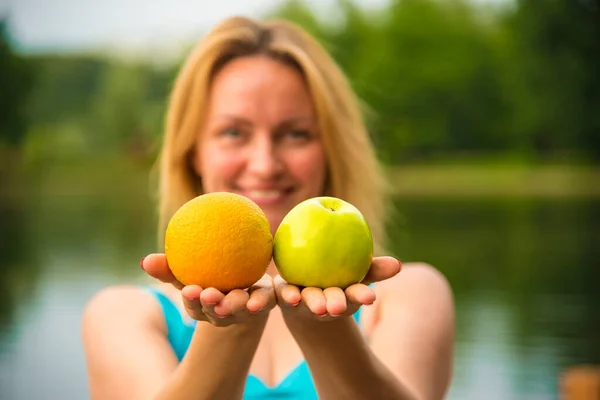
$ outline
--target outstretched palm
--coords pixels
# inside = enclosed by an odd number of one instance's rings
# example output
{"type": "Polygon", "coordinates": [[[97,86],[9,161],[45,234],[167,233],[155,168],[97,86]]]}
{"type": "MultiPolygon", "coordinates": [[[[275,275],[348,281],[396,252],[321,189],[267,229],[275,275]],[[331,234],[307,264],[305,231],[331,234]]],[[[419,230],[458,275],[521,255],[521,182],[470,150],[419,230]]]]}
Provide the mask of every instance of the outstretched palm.
{"type": "Polygon", "coordinates": [[[171,272],[164,254],[151,254],[142,261],[142,267],[147,274],[163,282],[169,283],[181,290],[183,305],[191,318],[201,321],[207,321],[216,326],[228,326],[233,324],[251,322],[266,317],[271,309],[276,305],[276,299],[274,291],[272,278],[265,274],[261,279],[246,290],[238,289],[223,293],[214,288],[202,288],[196,285],[185,286],[175,278],[171,272]]]}
{"type": "Polygon", "coordinates": [[[344,289],[333,287],[323,289],[314,287],[300,287],[286,282],[281,276],[277,276],[274,281],[278,304],[284,312],[296,314],[301,317],[315,318],[324,321],[351,315],[363,305],[371,305],[376,299],[375,291],[368,285],[388,279],[399,273],[401,269],[401,262],[394,257],[375,257],[367,275],[361,283],[354,284],[344,289]]]}

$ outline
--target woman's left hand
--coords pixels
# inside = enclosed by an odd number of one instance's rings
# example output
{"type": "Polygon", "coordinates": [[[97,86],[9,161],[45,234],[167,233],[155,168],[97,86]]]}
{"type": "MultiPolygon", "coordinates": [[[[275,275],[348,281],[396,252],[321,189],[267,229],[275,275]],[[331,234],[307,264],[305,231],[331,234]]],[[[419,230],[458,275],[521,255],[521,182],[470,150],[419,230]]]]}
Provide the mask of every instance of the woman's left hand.
{"type": "Polygon", "coordinates": [[[388,279],[399,273],[401,269],[401,262],[392,257],[374,257],[369,272],[363,281],[343,289],[336,287],[331,287],[323,289],[314,287],[301,287],[287,283],[279,274],[274,281],[278,305],[285,314],[294,314],[299,317],[315,319],[321,321],[328,321],[354,314],[362,305],[371,305],[376,299],[375,291],[368,284],[388,279]]]}

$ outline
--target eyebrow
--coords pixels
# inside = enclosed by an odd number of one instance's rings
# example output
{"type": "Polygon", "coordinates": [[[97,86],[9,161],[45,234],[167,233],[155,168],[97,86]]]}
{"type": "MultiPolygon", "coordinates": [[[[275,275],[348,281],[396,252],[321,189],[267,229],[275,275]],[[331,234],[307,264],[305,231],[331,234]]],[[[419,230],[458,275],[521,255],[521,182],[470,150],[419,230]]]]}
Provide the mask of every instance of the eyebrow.
{"type": "MultiPolygon", "coordinates": [[[[279,128],[291,125],[297,122],[301,122],[306,121],[314,123],[316,118],[307,116],[294,116],[284,120],[277,124],[279,128]]],[[[231,114],[219,114],[217,118],[222,118],[231,120],[243,125],[250,126],[252,125],[252,122],[242,117],[231,114]]]]}

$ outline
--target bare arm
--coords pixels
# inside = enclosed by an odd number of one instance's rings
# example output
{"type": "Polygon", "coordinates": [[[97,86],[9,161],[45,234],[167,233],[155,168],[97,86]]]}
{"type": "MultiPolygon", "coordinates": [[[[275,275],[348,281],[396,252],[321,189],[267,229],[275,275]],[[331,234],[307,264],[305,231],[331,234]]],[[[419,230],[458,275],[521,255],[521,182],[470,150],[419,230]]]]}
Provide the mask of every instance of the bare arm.
{"type": "Polygon", "coordinates": [[[382,298],[375,315],[376,321],[370,335],[371,348],[379,360],[418,395],[419,399],[443,399],[451,382],[452,372],[454,336],[454,303],[451,289],[445,278],[436,269],[424,264],[408,265],[401,274],[388,281],[381,282],[382,298]]]}
{"type": "Polygon", "coordinates": [[[83,336],[91,398],[116,400],[121,399],[233,399],[242,397],[248,371],[266,322],[266,318],[256,319],[255,322],[224,327],[216,327],[207,322],[198,322],[192,341],[184,359],[179,364],[166,337],[166,328],[158,306],[150,296],[137,288],[115,287],[103,291],[91,301],[86,309],[83,320],[83,336]]]}
{"type": "Polygon", "coordinates": [[[304,354],[307,362],[311,370],[320,399],[379,399],[412,400],[417,398],[394,375],[373,353],[363,338],[357,324],[349,317],[345,317],[329,322],[287,320],[287,324],[304,354]]]}
{"type": "Polygon", "coordinates": [[[246,381],[250,366],[264,328],[266,319],[263,322],[251,325],[233,325],[226,327],[216,327],[206,323],[199,324],[189,349],[189,356],[186,356],[169,381],[161,391],[157,398],[167,400],[180,398],[185,399],[241,399],[243,395],[246,381]]]}
{"type": "MultiPolygon", "coordinates": [[[[376,398],[381,399],[439,399],[443,397],[450,380],[452,360],[453,326],[453,303],[449,285],[432,267],[407,267],[402,273],[379,284],[378,293],[380,297],[373,311],[375,320],[370,331],[370,344],[365,340],[356,324],[347,316],[327,321],[305,318],[298,318],[291,313],[287,314],[286,322],[301,348],[311,369],[321,399],[335,399],[339,398],[358,399],[376,398]]],[[[318,303],[326,303],[329,312],[340,299],[326,289],[322,299],[316,294],[310,298],[303,293],[303,299],[313,311],[319,308],[318,303]]],[[[358,300],[363,294],[348,293],[349,301],[353,296],[358,300]]]]}

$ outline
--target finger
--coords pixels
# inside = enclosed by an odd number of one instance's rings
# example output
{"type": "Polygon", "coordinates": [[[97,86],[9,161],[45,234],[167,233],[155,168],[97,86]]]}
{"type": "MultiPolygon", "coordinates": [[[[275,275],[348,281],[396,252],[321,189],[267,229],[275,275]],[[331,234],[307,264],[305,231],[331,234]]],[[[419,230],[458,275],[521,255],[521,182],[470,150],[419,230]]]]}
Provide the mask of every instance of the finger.
{"type": "Polygon", "coordinates": [[[347,309],[347,305],[346,296],[343,290],[339,288],[335,287],[326,288],[323,292],[326,300],[326,308],[328,313],[332,316],[337,316],[343,314],[347,309]]]}
{"type": "Polygon", "coordinates": [[[301,290],[295,285],[289,284],[278,275],[274,280],[274,284],[279,298],[284,301],[287,305],[294,306],[298,305],[302,299],[301,290]]]}
{"type": "Polygon", "coordinates": [[[376,295],[374,290],[370,287],[364,284],[354,284],[345,289],[345,295],[349,302],[358,305],[369,305],[373,303],[376,299],[376,295]]]}
{"type": "Polygon", "coordinates": [[[283,301],[288,305],[292,306],[296,306],[299,304],[303,297],[301,293],[300,288],[294,285],[287,284],[281,288],[280,292],[280,296],[283,301]]]}
{"type": "Polygon", "coordinates": [[[198,302],[199,301],[202,290],[203,289],[199,286],[195,285],[190,285],[182,288],[181,292],[182,296],[185,300],[198,302]]]}
{"type": "Polygon", "coordinates": [[[250,313],[257,313],[264,309],[270,309],[274,307],[275,303],[275,295],[273,285],[273,280],[270,276],[266,275],[249,289],[249,299],[246,305],[246,307],[250,313]]]}
{"type": "Polygon", "coordinates": [[[213,307],[223,300],[225,296],[222,292],[214,288],[208,288],[203,290],[200,294],[200,300],[203,306],[207,308],[213,307]]]}
{"type": "Polygon", "coordinates": [[[307,287],[309,288],[304,288],[301,292],[301,296],[302,300],[306,305],[310,311],[317,315],[321,316],[327,314],[326,299],[321,289],[312,287],[307,287]]]}
{"type": "Polygon", "coordinates": [[[273,291],[266,288],[259,288],[254,290],[250,294],[249,299],[246,306],[249,312],[254,314],[266,309],[272,308],[275,302],[273,291]]]}
{"type": "Polygon", "coordinates": [[[215,305],[214,312],[219,316],[223,317],[232,315],[244,310],[249,299],[249,295],[247,291],[239,289],[236,289],[231,291],[225,295],[224,299],[215,305]]]}
{"type": "Polygon", "coordinates": [[[202,310],[202,305],[199,299],[202,290],[199,286],[193,285],[184,287],[181,292],[182,294],[183,303],[184,307],[188,313],[191,317],[197,320],[206,320],[205,316],[202,310]]]}
{"type": "Polygon", "coordinates": [[[401,262],[393,257],[387,256],[382,257],[377,257],[373,258],[371,266],[367,275],[361,283],[367,284],[382,281],[390,278],[394,276],[400,272],[402,267],[401,262]]]}
{"type": "Polygon", "coordinates": [[[140,265],[144,271],[154,278],[166,283],[169,283],[179,289],[183,289],[184,285],[176,279],[169,268],[165,254],[159,253],[154,253],[156,254],[151,254],[144,258],[140,263],[140,265]]]}

